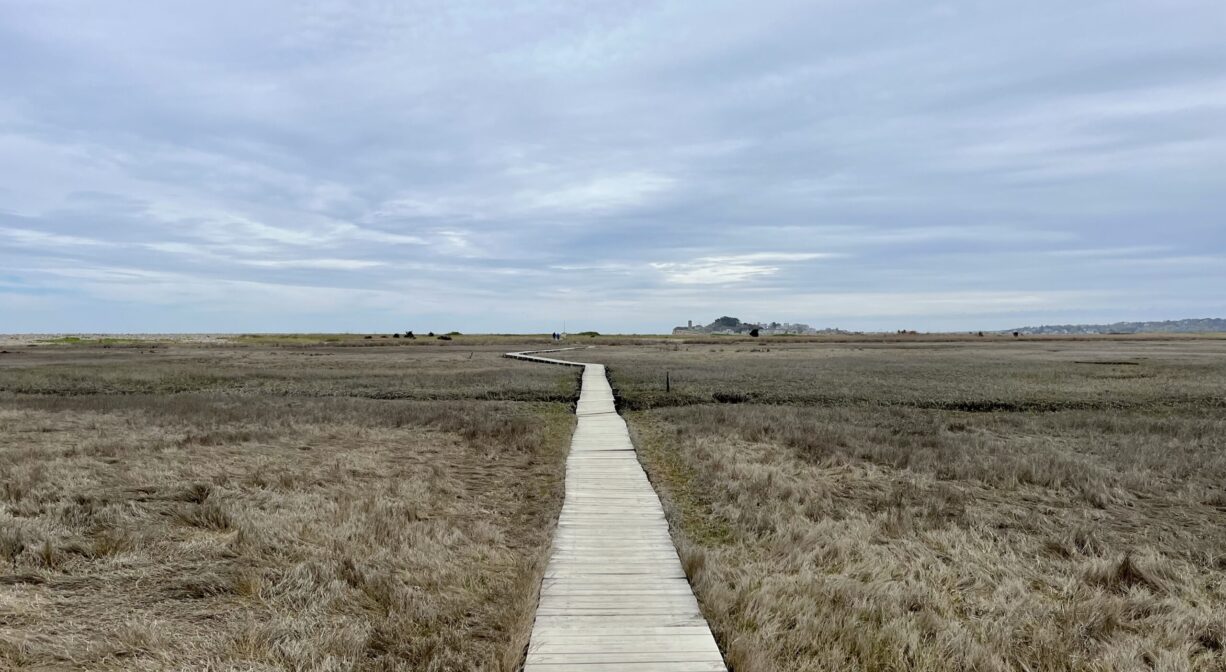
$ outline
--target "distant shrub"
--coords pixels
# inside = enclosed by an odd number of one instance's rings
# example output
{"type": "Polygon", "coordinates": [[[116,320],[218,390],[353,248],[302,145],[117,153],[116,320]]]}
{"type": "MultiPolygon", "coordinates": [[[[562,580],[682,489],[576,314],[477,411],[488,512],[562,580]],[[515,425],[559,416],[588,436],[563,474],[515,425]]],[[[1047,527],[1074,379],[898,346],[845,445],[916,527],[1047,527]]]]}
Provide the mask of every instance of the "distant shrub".
{"type": "Polygon", "coordinates": [[[370,335],[365,335],[364,338],[366,340],[372,340],[374,336],[370,335]]]}
{"type": "Polygon", "coordinates": [[[413,331],[410,330],[405,332],[405,338],[411,339],[415,339],[416,337],[413,332],[413,331]]]}
{"type": "Polygon", "coordinates": [[[449,341],[453,340],[451,335],[450,335],[445,334],[437,337],[438,340],[449,341]]]}
{"type": "Polygon", "coordinates": [[[428,337],[435,337],[435,333],[431,331],[429,332],[428,333],[428,337]]]}
{"type": "Polygon", "coordinates": [[[462,336],[461,332],[456,331],[452,331],[445,334],[448,336],[453,336],[451,337],[458,336],[462,336]]]}
{"type": "Polygon", "coordinates": [[[590,338],[595,337],[601,335],[595,331],[584,331],[582,332],[578,332],[575,336],[585,336],[590,338]]]}
{"type": "Polygon", "coordinates": [[[712,394],[712,398],[718,403],[733,404],[745,403],[750,401],[751,397],[745,393],[733,391],[717,391],[712,394]]]}
{"type": "Polygon", "coordinates": [[[393,335],[392,333],[392,338],[400,339],[400,334],[398,333],[394,333],[393,335]]]}

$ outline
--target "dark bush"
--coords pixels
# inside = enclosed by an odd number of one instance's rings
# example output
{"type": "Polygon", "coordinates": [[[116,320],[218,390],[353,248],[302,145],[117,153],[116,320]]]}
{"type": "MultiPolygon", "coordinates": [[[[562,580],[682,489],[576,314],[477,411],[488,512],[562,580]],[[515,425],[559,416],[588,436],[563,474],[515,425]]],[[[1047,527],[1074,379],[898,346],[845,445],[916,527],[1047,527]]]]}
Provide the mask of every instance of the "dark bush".
{"type": "Polygon", "coordinates": [[[739,392],[719,391],[712,394],[712,398],[717,402],[722,403],[745,403],[751,400],[749,395],[739,392]]]}

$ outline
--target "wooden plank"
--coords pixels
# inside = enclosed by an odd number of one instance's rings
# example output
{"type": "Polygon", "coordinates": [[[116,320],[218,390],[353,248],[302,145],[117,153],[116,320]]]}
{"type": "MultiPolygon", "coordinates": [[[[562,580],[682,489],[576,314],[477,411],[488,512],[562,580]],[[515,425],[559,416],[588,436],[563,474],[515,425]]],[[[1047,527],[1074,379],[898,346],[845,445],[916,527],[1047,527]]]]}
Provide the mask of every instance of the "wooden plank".
{"type": "MultiPolygon", "coordinates": [[[[683,626],[659,627],[648,625],[629,626],[596,630],[595,634],[621,637],[628,635],[638,637],[681,637],[693,635],[709,635],[709,630],[704,624],[683,626]]],[[[540,631],[540,641],[561,641],[569,639],[589,639],[594,633],[577,631],[573,629],[551,629],[545,628],[540,631]]]]}
{"type": "Polygon", "coordinates": [[[655,661],[653,662],[611,662],[591,663],[555,662],[526,664],[523,672],[686,672],[727,672],[722,661],[702,662],[673,662],[655,661]]]}
{"type": "Polygon", "coordinates": [[[670,615],[664,618],[648,618],[638,615],[614,616],[585,616],[563,615],[559,616],[537,615],[534,631],[538,630],[544,635],[554,633],[560,630],[578,630],[584,632],[597,632],[607,630],[630,630],[648,627],[660,628],[707,627],[705,621],[700,614],[670,615]]]}
{"type": "MultiPolygon", "coordinates": [[[[706,662],[721,661],[721,655],[715,642],[709,633],[698,635],[656,635],[631,632],[622,637],[620,643],[615,648],[605,648],[605,644],[588,636],[579,636],[556,640],[556,646],[546,646],[539,650],[528,650],[527,663],[543,663],[566,662],[577,663],[640,662],[706,662]],[[675,640],[667,644],[652,644],[642,648],[636,647],[634,643],[653,640],[664,641],[675,640]]],[[[618,637],[610,635],[610,639],[618,637]]]]}
{"type": "Polygon", "coordinates": [[[570,638],[541,644],[539,649],[529,649],[529,661],[542,663],[559,661],[582,662],[702,662],[720,659],[720,653],[709,632],[701,635],[655,636],[643,635],[628,639],[623,639],[613,635],[607,638],[585,637],[570,638]],[[641,648],[637,646],[640,642],[646,643],[641,648]]]}
{"type": "Polygon", "coordinates": [[[511,357],[533,362],[583,366],[582,387],[576,410],[578,418],[566,467],[566,496],[555,532],[552,553],[546,569],[524,672],[561,672],[566,669],[587,672],[726,672],[726,667],[679,562],[659,500],[641,466],[624,420],[617,414],[603,365],[571,363],[542,356],[538,353],[507,353],[511,357]]]}

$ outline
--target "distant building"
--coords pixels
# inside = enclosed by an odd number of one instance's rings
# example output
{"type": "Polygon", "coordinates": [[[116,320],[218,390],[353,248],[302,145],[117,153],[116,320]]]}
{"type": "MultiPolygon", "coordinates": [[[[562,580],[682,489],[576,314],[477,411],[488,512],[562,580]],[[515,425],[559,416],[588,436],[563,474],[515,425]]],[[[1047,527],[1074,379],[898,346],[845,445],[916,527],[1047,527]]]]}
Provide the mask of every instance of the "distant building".
{"type": "Polygon", "coordinates": [[[687,320],[687,325],[674,327],[672,331],[672,335],[736,335],[747,334],[756,328],[760,335],[805,335],[843,333],[848,333],[837,329],[830,329],[818,330],[806,324],[800,323],[785,323],[773,322],[761,324],[743,322],[733,317],[725,316],[717,319],[707,326],[695,326],[692,320],[687,320]]]}

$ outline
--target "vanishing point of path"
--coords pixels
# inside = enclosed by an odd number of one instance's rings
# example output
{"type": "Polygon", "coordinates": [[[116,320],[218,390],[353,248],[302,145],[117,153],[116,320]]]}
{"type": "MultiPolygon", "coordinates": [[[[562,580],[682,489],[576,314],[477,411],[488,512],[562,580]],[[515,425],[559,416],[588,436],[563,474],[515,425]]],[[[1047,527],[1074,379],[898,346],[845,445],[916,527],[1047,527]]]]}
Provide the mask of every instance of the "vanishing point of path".
{"type": "Polygon", "coordinates": [[[624,420],[617,414],[604,366],[551,359],[526,352],[506,356],[529,361],[584,367],[581,392],[576,412],[578,421],[567,462],[565,498],[543,582],[524,672],[605,672],[727,672],[722,657],[683,572],[659,500],[638,461],[624,420]]]}

